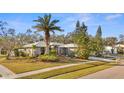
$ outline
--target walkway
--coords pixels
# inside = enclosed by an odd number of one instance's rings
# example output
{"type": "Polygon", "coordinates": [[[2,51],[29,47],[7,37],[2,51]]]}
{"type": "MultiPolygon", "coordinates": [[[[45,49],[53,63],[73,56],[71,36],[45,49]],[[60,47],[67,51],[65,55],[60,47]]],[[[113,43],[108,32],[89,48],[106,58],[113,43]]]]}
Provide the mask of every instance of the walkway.
{"type": "Polygon", "coordinates": [[[6,77],[4,78],[11,76],[16,74],[14,73],[7,68],[1,65],[0,66],[0,74],[4,77],[6,77]]]}
{"type": "Polygon", "coordinates": [[[124,63],[122,64],[121,64],[117,66],[107,69],[94,73],[80,78],[81,79],[124,79],[124,63]]]}

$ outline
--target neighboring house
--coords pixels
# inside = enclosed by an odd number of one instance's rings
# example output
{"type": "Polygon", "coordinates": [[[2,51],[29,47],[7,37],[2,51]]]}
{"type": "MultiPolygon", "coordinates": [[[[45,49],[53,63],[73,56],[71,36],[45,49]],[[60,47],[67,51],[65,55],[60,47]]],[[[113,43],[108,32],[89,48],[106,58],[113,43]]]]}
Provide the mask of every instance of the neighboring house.
{"type": "Polygon", "coordinates": [[[104,53],[105,54],[117,54],[117,47],[114,47],[114,48],[111,46],[105,46],[104,53]]]}
{"type": "Polygon", "coordinates": [[[118,49],[118,53],[120,54],[124,54],[124,44],[118,44],[114,47],[117,49],[118,49]]]}
{"type": "Polygon", "coordinates": [[[124,52],[124,44],[118,44],[113,47],[111,46],[105,46],[104,52],[108,54],[118,54],[118,49],[121,48],[124,52]]]}
{"type": "Polygon", "coordinates": [[[114,48],[119,48],[120,47],[124,49],[124,44],[118,44],[114,46],[116,47],[114,48]]]}

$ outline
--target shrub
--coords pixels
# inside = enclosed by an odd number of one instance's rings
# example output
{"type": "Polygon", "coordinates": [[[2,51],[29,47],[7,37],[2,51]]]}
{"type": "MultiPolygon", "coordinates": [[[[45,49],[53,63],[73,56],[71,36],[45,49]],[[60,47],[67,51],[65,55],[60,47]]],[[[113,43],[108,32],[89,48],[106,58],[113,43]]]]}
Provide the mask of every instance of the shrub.
{"type": "Polygon", "coordinates": [[[32,49],[36,49],[36,45],[32,45],[32,49]]]}
{"type": "Polygon", "coordinates": [[[69,57],[73,58],[74,56],[75,58],[75,52],[70,52],[69,57]]]}
{"type": "Polygon", "coordinates": [[[90,51],[86,49],[79,49],[77,52],[77,57],[83,59],[88,59],[89,55],[90,55],[90,51]]]}
{"type": "Polygon", "coordinates": [[[19,56],[19,52],[18,49],[16,49],[15,48],[14,53],[17,58],[19,56]]]}
{"type": "Polygon", "coordinates": [[[59,60],[59,58],[57,56],[53,55],[41,55],[40,58],[42,61],[49,62],[54,62],[59,60]]]}
{"type": "Polygon", "coordinates": [[[51,55],[56,55],[57,53],[58,52],[54,49],[51,49],[50,54],[51,55]]]}
{"type": "Polygon", "coordinates": [[[26,53],[25,53],[22,51],[19,52],[20,56],[25,57],[26,57],[26,53]]]}

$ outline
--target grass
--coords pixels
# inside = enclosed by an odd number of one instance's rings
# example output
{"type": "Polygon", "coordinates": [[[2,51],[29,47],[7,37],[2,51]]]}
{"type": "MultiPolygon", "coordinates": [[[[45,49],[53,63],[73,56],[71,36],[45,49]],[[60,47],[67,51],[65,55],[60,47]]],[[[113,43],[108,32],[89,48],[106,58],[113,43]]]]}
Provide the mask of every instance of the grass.
{"type": "Polygon", "coordinates": [[[7,68],[11,70],[15,73],[17,73],[17,74],[26,72],[31,71],[37,70],[45,68],[57,66],[69,64],[81,62],[83,60],[79,61],[73,59],[69,59],[64,57],[60,57],[60,61],[56,62],[44,62],[34,61],[34,59],[31,59],[27,58],[29,59],[24,58],[18,59],[19,58],[8,60],[6,60],[5,56],[1,56],[0,60],[0,64],[2,64],[2,65],[7,67],[7,68]]]}
{"type": "Polygon", "coordinates": [[[1,77],[2,77],[1,73],[0,76],[1,77]]]}
{"type": "MultiPolygon", "coordinates": [[[[73,72],[72,72],[65,74],[54,77],[51,79],[72,79],[79,78],[86,75],[94,73],[98,71],[99,71],[112,67],[112,65],[104,64],[106,65],[102,65],[98,66],[85,69],[80,70],[73,72]]],[[[90,78],[89,77],[89,79],[90,79],[90,78]]]]}
{"type": "Polygon", "coordinates": [[[6,55],[0,55],[0,58],[6,57],[6,55]]]}
{"type": "Polygon", "coordinates": [[[30,71],[37,70],[50,67],[58,66],[68,64],[66,63],[56,63],[52,62],[54,63],[50,62],[49,63],[45,62],[32,62],[32,60],[30,59],[25,60],[27,59],[23,60],[5,60],[0,63],[1,64],[9,69],[15,73],[18,73],[16,74],[30,71]]]}
{"type": "Polygon", "coordinates": [[[89,68],[97,66],[107,64],[103,62],[94,62],[96,63],[92,63],[82,64],[74,66],[63,68],[55,70],[53,70],[49,71],[38,74],[33,75],[24,77],[21,78],[24,79],[41,79],[39,78],[43,79],[52,77],[63,74],[69,73],[73,72],[72,73],[76,71],[79,71],[80,70],[89,68]]]}

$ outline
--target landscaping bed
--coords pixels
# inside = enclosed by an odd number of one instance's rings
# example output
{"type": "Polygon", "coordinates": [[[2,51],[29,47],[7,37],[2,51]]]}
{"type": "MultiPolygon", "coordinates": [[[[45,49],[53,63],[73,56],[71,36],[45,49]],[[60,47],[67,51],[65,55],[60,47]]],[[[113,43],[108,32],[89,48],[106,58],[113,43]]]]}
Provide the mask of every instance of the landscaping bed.
{"type": "Polygon", "coordinates": [[[24,79],[41,79],[39,78],[43,79],[53,77],[59,75],[68,73],[78,71],[84,69],[90,68],[102,65],[107,64],[109,63],[101,62],[95,62],[93,63],[82,64],[78,65],[69,67],[58,69],[45,72],[38,74],[33,75],[24,77],[21,78],[24,79]]]}

